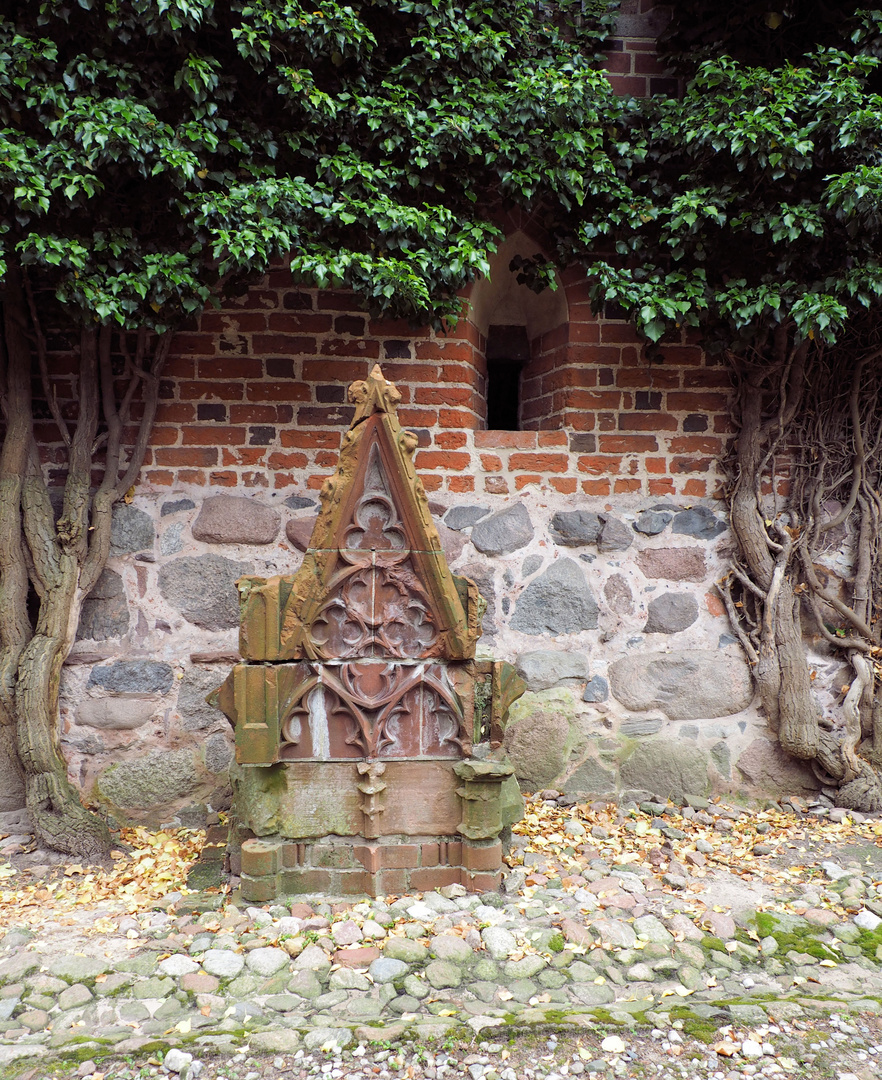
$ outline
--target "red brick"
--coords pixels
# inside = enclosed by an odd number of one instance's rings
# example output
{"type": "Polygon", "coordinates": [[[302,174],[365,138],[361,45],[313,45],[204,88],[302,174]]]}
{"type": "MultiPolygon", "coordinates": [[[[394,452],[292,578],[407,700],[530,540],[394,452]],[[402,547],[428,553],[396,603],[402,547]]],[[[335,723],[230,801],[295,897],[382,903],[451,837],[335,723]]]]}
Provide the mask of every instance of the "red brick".
{"type": "Polygon", "coordinates": [[[703,497],[707,494],[707,485],[705,481],[692,478],[686,481],[681,492],[685,495],[703,497]]]}
{"type": "Polygon", "coordinates": [[[467,436],[464,431],[446,432],[436,432],[434,438],[435,444],[440,447],[446,449],[458,449],[466,445],[467,441],[467,436]]]}
{"type": "Polygon", "coordinates": [[[443,428],[456,428],[475,429],[478,417],[474,413],[465,411],[445,408],[441,408],[439,412],[439,422],[443,428]]]}
{"type": "Polygon", "coordinates": [[[675,369],[661,369],[657,365],[648,371],[645,366],[633,368],[619,368],[615,374],[616,385],[623,388],[664,390],[665,389],[677,389],[680,385],[680,372],[675,369]]]}
{"type": "Polygon", "coordinates": [[[400,408],[398,412],[399,421],[405,426],[413,427],[430,428],[436,426],[438,421],[438,416],[437,411],[428,409],[400,408]]]}
{"type": "Polygon", "coordinates": [[[332,319],[330,315],[304,311],[292,311],[290,312],[272,312],[268,318],[268,325],[270,330],[290,334],[298,335],[323,333],[332,330],[332,319]]]}
{"type": "Polygon", "coordinates": [[[652,452],[658,450],[657,440],[653,436],[645,435],[607,435],[601,434],[599,438],[598,447],[601,453],[607,453],[620,454],[640,452],[652,452]]]}
{"type": "Polygon", "coordinates": [[[412,871],[410,875],[410,884],[412,889],[416,891],[432,891],[448,885],[460,883],[461,871],[460,867],[434,867],[430,868],[424,868],[412,871]]]}
{"type": "Polygon", "coordinates": [[[180,429],[176,427],[168,427],[154,426],[150,434],[150,446],[161,446],[159,445],[170,446],[177,444],[180,429]]]}
{"type": "Polygon", "coordinates": [[[625,478],[619,478],[614,481],[614,494],[640,492],[642,485],[640,479],[625,478]]]}
{"type": "Polygon", "coordinates": [[[176,359],[181,359],[181,354],[192,355],[212,356],[217,352],[217,348],[212,338],[205,334],[198,332],[180,332],[175,335],[172,343],[171,352],[176,359]]]}
{"type": "Polygon", "coordinates": [[[365,379],[368,373],[368,368],[366,363],[360,360],[327,360],[311,359],[303,361],[303,379],[308,382],[318,382],[349,383],[365,379]]]}
{"type": "Polygon", "coordinates": [[[448,490],[458,493],[465,493],[474,491],[475,487],[475,481],[473,476],[469,475],[462,475],[448,478],[447,483],[448,490]]]}
{"type": "Polygon", "coordinates": [[[269,481],[267,476],[264,472],[258,471],[247,471],[242,474],[242,481],[245,487],[263,487],[265,488],[269,486],[269,481]]]}
{"type": "Polygon", "coordinates": [[[679,392],[667,394],[667,406],[670,411],[717,413],[725,411],[728,404],[728,396],[722,393],[695,393],[679,392]]]}
{"type": "Polygon", "coordinates": [[[621,400],[621,393],[617,390],[590,390],[573,388],[568,391],[566,398],[568,408],[573,409],[595,410],[602,409],[612,409],[619,411],[621,400]]]}
{"type": "Polygon", "coordinates": [[[665,458],[644,458],[643,464],[647,472],[653,474],[665,474],[667,470],[667,462],[665,458]]]}
{"type": "Polygon", "coordinates": [[[210,360],[200,360],[197,366],[197,378],[212,380],[259,378],[263,375],[263,359],[252,357],[232,356],[223,358],[217,357],[210,360]]]}
{"type": "Polygon", "coordinates": [[[590,496],[602,496],[609,495],[611,490],[611,486],[610,482],[607,478],[606,480],[588,480],[582,481],[581,486],[584,493],[590,496]]]}
{"type": "Polygon", "coordinates": [[[226,447],[222,448],[221,465],[228,466],[238,466],[263,465],[267,447],[260,447],[241,447],[234,450],[226,447]]]}
{"type": "Polygon", "coordinates": [[[686,388],[694,387],[732,389],[732,377],[727,368],[707,368],[684,370],[683,375],[683,385],[686,388]]]}
{"type": "Polygon", "coordinates": [[[620,51],[605,53],[603,60],[603,67],[605,71],[621,74],[630,74],[632,70],[632,55],[628,52],[620,51]]]}
{"type": "MultiPolygon", "coordinates": [[[[589,321],[571,321],[569,329],[569,342],[574,344],[579,343],[598,343],[601,339],[600,323],[593,319],[589,321]]],[[[598,364],[607,360],[613,363],[615,359],[615,350],[598,349],[598,364]]]]}
{"type": "Polygon", "coordinates": [[[449,383],[457,383],[465,385],[477,386],[479,379],[483,376],[475,366],[468,366],[460,364],[450,364],[446,362],[439,368],[439,381],[449,383]]]}
{"type": "MultiPolygon", "coordinates": [[[[473,361],[475,354],[473,346],[467,342],[453,340],[441,341],[417,341],[415,347],[415,354],[418,359],[436,360],[443,363],[461,361],[473,361]]],[[[443,381],[459,381],[446,379],[443,381]]]]}
{"type": "Polygon", "coordinates": [[[433,867],[439,865],[440,859],[440,848],[438,843],[425,843],[421,845],[421,865],[424,867],[433,867]]]}
{"type": "Polygon", "coordinates": [[[316,341],[315,337],[278,334],[255,334],[252,338],[252,349],[254,353],[264,356],[281,356],[286,357],[298,355],[311,355],[316,353],[316,341]]]}
{"type": "Polygon", "coordinates": [[[325,468],[334,468],[338,461],[338,456],[335,452],[329,451],[318,451],[315,455],[315,466],[325,468]]]}
{"type": "Polygon", "coordinates": [[[247,430],[243,427],[237,427],[221,425],[207,425],[201,426],[186,426],[182,428],[182,445],[190,446],[243,445],[246,441],[247,430]]]}
{"type": "Polygon", "coordinates": [[[577,488],[577,480],[572,477],[550,477],[549,482],[554,489],[560,493],[565,494],[572,494],[576,492],[577,488]]]}
{"type": "Polygon", "coordinates": [[[568,446],[568,436],[566,431],[556,430],[550,431],[541,431],[538,436],[538,445],[540,448],[553,446],[564,447],[568,446]]]}
{"type": "Polygon", "coordinates": [[[468,843],[463,844],[463,866],[468,870],[474,872],[496,872],[500,867],[502,854],[501,843],[497,842],[486,846],[474,846],[468,843]]]}
{"type": "Polygon", "coordinates": [[[196,410],[192,404],[181,402],[166,402],[160,401],[157,406],[155,418],[155,424],[172,423],[185,423],[196,419],[196,410]]]}
{"type": "Polygon", "coordinates": [[[421,451],[416,454],[415,463],[416,468],[420,470],[429,469],[441,469],[445,470],[466,469],[470,466],[471,460],[469,453],[445,451],[421,451]]]}
{"type": "Polygon", "coordinates": [[[196,401],[204,399],[230,401],[241,400],[243,396],[243,383],[231,381],[220,384],[216,382],[186,380],[178,383],[178,391],[181,401],[196,401]]]}
{"type": "Polygon", "coordinates": [[[239,311],[229,314],[213,311],[203,313],[200,322],[200,329],[207,333],[222,333],[229,330],[241,333],[266,330],[267,322],[266,314],[257,311],[239,311]]]}
{"type": "Polygon", "coordinates": [[[267,462],[268,467],[272,469],[305,469],[308,463],[308,459],[306,455],[301,453],[287,453],[274,452],[269,455],[267,462]]]}
{"type": "Polygon", "coordinates": [[[618,473],[622,460],[620,456],[608,456],[586,455],[577,458],[577,467],[580,472],[598,475],[606,475],[618,473]]]}
{"type": "Polygon", "coordinates": [[[688,435],[670,439],[668,446],[669,452],[678,454],[695,453],[704,453],[719,454],[722,446],[721,440],[712,436],[696,435],[688,435]]]}
{"type": "Polygon", "coordinates": [[[155,451],[154,458],[157,465],[206,467],[216,464],[218,459],[218,450],[213,447],[205,447],[187,446],[174,448],[160,448],[155,451]]]}
{"type": "Polygon", "coordinates": [[[675,417],[663,412],[651,412],[647,413],[633,412],[621,412],[618,418],[620,430],[657,431],[677,431],[678,423],[675,417]]]}
{"type": "Polygon", "coordinates": [[[507,494],[509,490],[508,484],[505,478],[501,476],[491,476],[484,479],[484,490],[491,494],[507,494]]]}
{"type": "Polygon", "coordinates": [[[171,471],[157,470],[151,470],[146,473],[145,478],[146,482],[154,486],[169,487],[173,485],[174,481],[174,475],[171,471]]]}
{"type": "Polygon", "coordinates": [[[669,471],[673,474],[680,474],[690,472],[708,472],[711,468],[713,464],[713,460],[709,458],[699,458],[675,457],[670,461],[669,471]]]}
{"type": "Polygon", "coordinates": [[[511,470],[518,471],[527,469],[545,472],[561,473],[567,471],[569,466],[569,459],[567,454],[512,453],[509,460],[509,466],[511,470]]]}
{"type": "Polygon", "coordinates": [[[501,459],[497,455],[485,454],[481,454],[480,459],[483,470],[487,472],[498,472],[502,470],[503,466],[501,459]]]}
{"type": "MultiPolygon", "coordinates": [[[[371,339],[357,338],[348,338],[346,339],[329,339],[322,342],[320,351],[323,356],[363,357],[365,361],[379,359],[380,347],[379,342],[371,339]]],[[[368,373],[368,368],[364,366],[362,372],[361,378],[365,378],[368,373]]],[[[303,352],[315,352],[315,348],[311,350],[304,349],[303,352]]]]}
{"type": "Polygon", "coordinates": [[[660,496],[668,494],[673,494],[675,490],[673,480],[668,477],[661,479],[650,479],[648,483],[648,493],[653,496],[660,496]]]}
{"type": "Polygon", "coordinates": [[[414,399],[417,404],[460,406],[471,408],[474,403],[474,392],[471,387],[448,386],[418,386],[415,390],[414,399]]]}
{"type": "Polygon", "coordinates": [[[515,489],[519,491],[531,485],[541,485],[542,479],[541,475],[528,473],[515,476],[515,489]]]}
{"type": "Polygon", "coordinates": [[[315,474],[309,476],[307,480],[307,487],[312,490],[320,490],[326,480],[330,474],[315,474]]]}
{"type": "Polygon", "coordinates": [[[277,406],[253,404],[239,405],[233,404],[230,408],[230,420],[232,424],[273,424],[277,422],[278,416],[277,406]]]}
{"type": "Polygon", "coordinates": [[[280,442],[283,447],[306,448],[339,448],[342,437],[340,431],[323,431],[317,430],[305,431],[297,429],[285,429],[280,432],[280,442]]]}
{"type": "Polygon", "coordinates": [[[391,360],[387,360],[382,362],[382,370],[385,377],[396,384],[407,383],[416,383],[437,382],[438,376],[438,369],[435,365],[429,364],[410,363],[391,360]]]}
{"type": "Polygon", "coordinates": [[[420,478],[424,488],[427,492],[440,490],[442,483],[442,476],[435,474],[422,474],[420,478]]]}
{"type": "Polygon", "coordinates": [[[538,439],[535,432],[518,431],[479,430],[474,432],[474,442],[476,447],[496,448],[500,449],[504,448],[531,449],[536,447],[538,439]]]}
{"type": "Polygon", "coordinates": [[[347,312],[359,308],[353,293],[339,290],[325,290],[318,293],[317,301],[317,305],[320,309],[325,310],[340,311],[347,312]]]}
{"type": "Polygon", "coordinates": [[[703,359],[702,350],[696,346],[662,345],[662,352],[665,365],[689,366],[700,365],[703,359]]]}
{"type": "Polygon", "coordinates": [[[473,873],[463,874],[462,882],[466,888],[470,891],[478,893],[489,892],[497,892],[501,884],[501,872],[496,874],[486,873],[473,873]]]}
{"type": "Polygon", "coordinates": [[[206,473],[199,469],[185,469],[183,468],[178,470],[177,475],[178,482],[185,484],[189,484],[203,486],[207,483],[206,473]]]}
{"type": "Polygon", "coordinates": [[[306,402],[312,399],[312,389],[304,383],[284,380],[280,381],[250,382],[246,384],[246,396],[248,401],[253,402],[279,401],[284,402],[306,402]]]}
{"type": "Polygon", "coordinates": [[[218,486],[237,487],[238,479],[236,473],[231,471],[214,471],[209,474],[209,479],[210,483],[218,486]]]}
{"type": "Polygon", "coordinates": [[[413,868],[420,865],[420,847],[414,844],[389,844],[378,846],[378,855],[381,868],[413,868]]]}
{"type": "Polygon", "coordinates": [[[625,75],[621,76],[613,74],[607,77],[615,95],[622,97],[633,96],[640,97],[644,97],[648,95],[647,80],[643,77],[625,75]]]}

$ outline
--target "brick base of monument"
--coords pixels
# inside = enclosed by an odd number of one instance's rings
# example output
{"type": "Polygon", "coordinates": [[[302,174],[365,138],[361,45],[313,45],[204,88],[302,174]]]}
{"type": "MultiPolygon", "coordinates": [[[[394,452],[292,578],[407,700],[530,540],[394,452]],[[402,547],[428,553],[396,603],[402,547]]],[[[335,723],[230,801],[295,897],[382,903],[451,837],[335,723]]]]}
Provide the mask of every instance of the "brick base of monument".
{"type": "Polygon", "coordinates": [[[243,898],[251,902],[265,902],[280,896],[320,892],[332,895],[358,895],[379,896],[427,891],[453,884],[461,884],[471,892],[496,891],[501,885],[502,848],[500,840],[468,841],[460,837],[383,837],[380,841],[358,837],[325,837],[313,842],[295,842],[279,836],[244,839],[241,848],[241,886],[243,898]]]}

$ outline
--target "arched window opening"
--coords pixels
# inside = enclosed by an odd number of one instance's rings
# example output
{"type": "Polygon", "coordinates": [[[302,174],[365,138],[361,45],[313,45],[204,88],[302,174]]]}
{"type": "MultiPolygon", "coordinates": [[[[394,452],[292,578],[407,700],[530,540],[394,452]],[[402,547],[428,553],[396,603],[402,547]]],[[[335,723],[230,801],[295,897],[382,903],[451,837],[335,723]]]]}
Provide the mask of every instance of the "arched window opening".
{"type": "Polygon", "coordinates": [[[558,354],[565,348],[566,332],[554,334],[568,324],[569,316],[565,290],[548,288],[537,294],[520,281],[512,266],[520,258],[544,257],[535,241],[518,229],[504,240],[490,263],[490,273],[475,284],[470,294],[471,309],[470,318],[478,333],[484,337],[482,354],[477,361],[483,366],[486,427],[491,430],[514,431],[560,426],[559,410],[556,403],[553,370],[560,362],[558,354]]]}
{"type": "Polygon", "coordinates": [[[486,350],[487,370],[486,396],[487,408],[487,427],[492,430],[520,430],[521,416],[522,371],[530,359],[530,343],[525,325],[490,325],[488,329],[486,350]]]}

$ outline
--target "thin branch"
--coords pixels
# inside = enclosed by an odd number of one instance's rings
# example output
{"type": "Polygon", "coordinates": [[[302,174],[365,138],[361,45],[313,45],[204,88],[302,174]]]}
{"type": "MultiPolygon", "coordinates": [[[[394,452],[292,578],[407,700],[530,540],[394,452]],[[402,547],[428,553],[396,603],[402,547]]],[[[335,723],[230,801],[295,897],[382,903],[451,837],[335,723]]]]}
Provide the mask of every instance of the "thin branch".
{"type": "Polygon", "coordinates": [[[751,664],[755,665],[758,661],[759,655],[748,635],[743,631],[731,593],[728,576],[715,583],[716,589],[722,599],[728,615],[731,627],[738,638],[751,664]]]}
{"type": "Polygon", "coordinates": [[[59,430],[63,443],[68,449],[71,445],[71,438],[68,426],[62,415],[54,388],[49,377],[46,342],[31,285],[27,273],[22,269],[22,281],[36,340],[36,351],[41,382],[50,412],[59,430]]]}

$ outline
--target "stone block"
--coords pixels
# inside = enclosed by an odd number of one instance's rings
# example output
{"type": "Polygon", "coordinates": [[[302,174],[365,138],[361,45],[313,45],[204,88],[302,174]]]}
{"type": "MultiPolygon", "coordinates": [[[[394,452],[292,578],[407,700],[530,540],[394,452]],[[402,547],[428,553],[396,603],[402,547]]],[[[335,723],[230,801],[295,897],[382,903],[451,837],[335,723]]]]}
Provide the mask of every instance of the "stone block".
{"type": "Polygon", "coordinates": [[[527,545],[533,539],[534,531],[529,515],[522,502],[510,507],[482,519],[472,528],[471,541],[474,546],[485,555],[496,556],[509,554],[527,545]]]}
{"type": "Polygon", "coordinates": [[[608,605],[615,614],[624,615],[631,615],[635,606],[631,587],[626,577],[620,573],[614,573],[605,582],[603,592],[608,605]]]}
{"type": "Polygon", "coordinates": [[[696,547],[646,549],[638,553],[637,564],[643,574],[649,578],[681,581],[702,582],[707,576],[708,570],[704,551],[696,547]]]}
{"type": "Polygon", "coordinates": [[[155,538],[155,529],[151,517],[143,511],[125,503],[118,503],[113,506],[110,545],[110,557],[146,550],[152,550],[155,538]]]}
{"type": "Polygon", "coordinates": [[[239,598],[235,583],[237,579],[253,572],[251,564],[234,561],[215,554],[207,554],[193,557],[185,556],[173,560],[160,568],[158,577],[160,591],[164,599],[188,621],[204,629],[215,631],[236,627],[239,623],[239,598]]]}
{"type": "Polygon", "coordinates": [[[233,544],[264,545],[273,543],[278,535],[281,523],[281,517],[278,511],[253,499],[238,496],[220,495],[205,499],[191,530],[194,539],[208,544],[233,544]]]}
{"type": "Polygon", "coordinates": [[[482,506],[470,505],[454,507],[444,515],[443,522],[449,529],[459,531],[472,526],[490,514],[489,508],[482,506]]]}
{"type": "Polygon", "coordinates": [[[198,784],[192,752],[186,749],[151,751],[137,760],[112,765],[98,777],[97,788],[102,800],[122,809],[144,810],[163,807],[194,792],[198,784]]]}
{"type": "Polygon", "coordinates": [[[726,523],[718,518],[708,507],[698,506],[681,511],[674,516],[671,526],[671,531],[676,534],[691,536],[706,540],[712,539],[728,529],[726,523]]]}
{"type": "Polygon", "coordinates": [[[673,720],[713,719],[742,711],[750,704],[753,694],[753,684],[749,667],[740,656],[708,650],[682,650],[668,653],[652,653],[623,658],[610,665],[609,676],[612,692],[618,700],[628,708],[639,711],[659,709],[673,720]]]}
{"type": "Polygon", "coordinates": [[[219,664],[208,667],[192,667],[186,670],[179,684],[177,704],[177,712],[181,716],[185,730],[190,731],[205,730],[225,719],[221,710],[206,701],[206,697],[216,689],[230,671],[230,665],[219,664]]]}
{"type": "Polygon", "coordinates": [[[91,592],[83,602],[76,636],[78,640],[89,640],[102,641],[122,636],[128,632],[130,619],[126,595],[121,576],[113,570],[105,569],[101,574],[91,592]]]}
{"type": "Polygon", "coordinates": [[[171,690],[174,680],[174,671],[170,665],[159,661],[138,660],[134,661],[119,661],[106,665],[97,666],[93,668],[87,685],[100,687],[109,692],[116,693],[144,694],[151,693],[164,695],[171,690]]]}
{"type": "Polygon", "coordinates": [[[674,634],[683,631],[697,621],[699,612],[697,600],[691,593],[667,593],[652,600],[647,607],[647,620],[643,629],[644,633],[674,634]]]}
{"type": "Polygon", "coordinates": [[[281,842],[277,838],[271,839],[253,838],[244,841],[241,848],[241,862],[242,872],[254,877],[260,877],[277,874],[281,867],[281,842]]]}
{"type": "Polygon", "coordinates": [[[586,794],[605,795],[615,790],[615,775],[594,758],[590,758],[581,763],[565,781],[563,785],[564,794],[586,794]]]}
{"type": "Polygon", "coordinates": [[[495,873],[501,868],[502,849],[500,841],[492,843],[478,845],[471,843],[463,843],[463,867],[470,872],[482,872],[495,873]]]}
{"type": "Polygon", "coordinates": [[[753,740],[735,762],[736,769],[754,786],[758,793],[768,793],[778,799],[782,793],[793,794],[807,794],[817,792],[818,782],[809,766],[787,755],[776,741],[763,738],[753,740]]]}
{"type": "Polygon", "coordinates": [[[588,677],[589,673],[587,657],[584,653],[552,650],[541,650],[520,654],[515,663],[516,671],[526,682],[530,691],[539,691],[551,688],[565,682],[584,682],[588,677]]]}
{"type": "Polygon", "coordinates": [[[75,715],[75,723],[104,730],[131,730],[139,727],[151,720],[156,714],[159,707],[157,700],[126,696],[122,697],[82,698],[75,715]]]}
{"type": "Polygon", "coordinates": [[[551,522],[551,531],[554,541],[559,545],[573,547],[596,543],[603,527],[603,522],[597,514],[587,511],[563,511],[555,514],[551,522]]]}
{"type": "Polygon", "coordinates": [[[511,623],[511,629],[530,635],[578,633],[598,626],[599,607],[580,567],[573,559],[563,558],[554,562],[525,588],[518,599],[511,623]]]}
{"type": "Polygon", "coordinates": [[[702,794],[708,789],[707,757],[705,753],[693,745],[680,741],[649,739],[638,743],[633,751],[620,766],[621,783],[628,788],[649,790],[662,799],[671,799],[682,801],[686,794],[702,794]]]}
{"type": "Polygon", "coordinates": [[[634,538],[632,530],[619,520],[610,516],[602,516],[603,524],[597,543],[598,551],[604,553],[625,551],[632,545],[634,538]]]}

